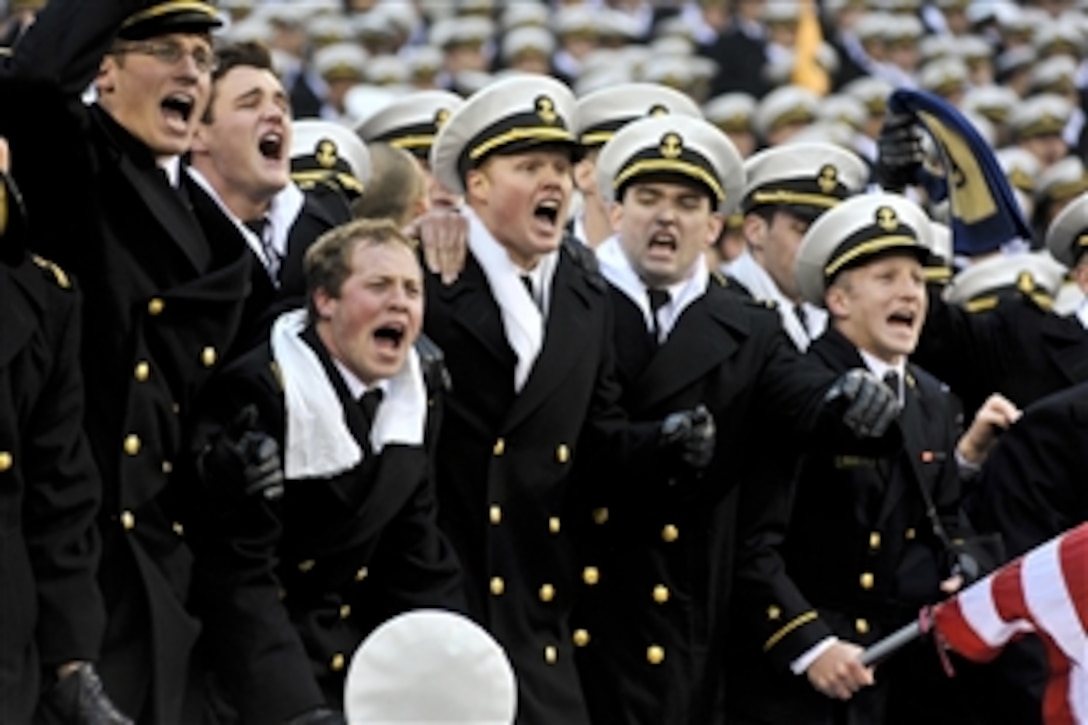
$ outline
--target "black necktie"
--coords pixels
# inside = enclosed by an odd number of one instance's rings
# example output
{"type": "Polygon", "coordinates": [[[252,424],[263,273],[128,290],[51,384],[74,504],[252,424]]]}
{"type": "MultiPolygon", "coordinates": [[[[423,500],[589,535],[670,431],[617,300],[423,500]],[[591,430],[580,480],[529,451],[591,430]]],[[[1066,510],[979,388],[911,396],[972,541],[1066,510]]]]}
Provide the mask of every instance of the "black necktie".
{"type": "Polygon", "coordinates": [[[795,303],[793,308],[796,317],[799,322],[806,337],[810,337],[807,322],[807,315],[802,304],[800,303],[795,303]]]}
{"type": "Polygon", "coordinates": [[[528,293],[531,300],[537,307],[539,310],[540,306],[536,296],[532,279],[528,274],[519,275],[528,293]]]}
{"type": "Polygon", "coordinates": [[[367,424],[367,430],[368,436],[376,417],[377,410],[384,396],[384,391],[379,387],[373,387],[365,392],[358,400],[359,407],[362,411],[367,424]]]}
{"type": "Polygon", "coordinates": [[[265,265],[269,275],[275,283],[278,279],[278,274],[281,263],[281,257],[274,247],[269,233],[270,227],[270,221],[265,215],[257,219],[247,221],[242,224],[255,234],[265,254],[265,265]]]}
{"type": "Polygon", "coordinates": [[[900,377],[895,369],[889,369],[885,374],[883,378],[884,382],[892,391],[898,401],[900,397],[900,377]]]}
{"type": "Polygon", "coordinates": [[[655,345],[660,345],[660,323],[658,317],[658,313],[660,309],[670,302],[671,298],[670,294],[667,290],[655,288],[648,288],[647,291],[649,301],[651,316],[651,327],[650,334],[655,345]]]}

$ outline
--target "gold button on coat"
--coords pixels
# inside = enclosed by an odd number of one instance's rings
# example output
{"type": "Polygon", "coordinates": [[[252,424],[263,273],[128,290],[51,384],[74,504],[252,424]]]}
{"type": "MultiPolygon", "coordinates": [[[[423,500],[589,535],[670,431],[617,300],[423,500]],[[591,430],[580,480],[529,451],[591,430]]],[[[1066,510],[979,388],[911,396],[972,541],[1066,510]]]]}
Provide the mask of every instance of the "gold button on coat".
{"type": "Polygon", "coordinates": [[[168,474],[172,473],[173,469],[172,462],[163,460],[161,467],[163,473],[168,474]]]}
{"type": "Polygon", "coordinates": [[[123,444],[123,447],[126,454],[133,456],[137,455],[139,453],[141,446],[140,438],[135,434],[130,434],[125,437],[123,444]]]}
{"type": "Polygon", "coordinates": [[[874,575],[869,572],[865,572],[861,574],[859,579],[860,585],[863,589],[868,590],[872,589],[874,582],[874,575]]]}
{"type": "Polygon", "coordinates": [[[124,510],[119,517],[123,528],[127,531],[134,529],[136,523],[134,514],[128,510],[124,510]]]}
{"type": "Polygon", "coordinates": [[[496,505],[492,505],[489,509],[489,519],[491,524],[496,525],[500,524],[502,519],[502,511],[500,506],[496,505]]]}
{"type": "Polygon", "coordinates": [[[874,531],[870,533],[869,542],[870,548],[875,551],[880,548],[881,540],[881,536],[879,532],[874,531]]]}
{"type": "Polygon", "coordinates": [[[201,362],[206,367],[211,367],[216,364],[217,357],[217,353],[214,347],[204,347],[201,353],[201,362]]]}
{"type": "Polygon", "coordinates": [[[779,619],[781,615],[781,611],[779,607],[775,605],[770,605],[767,610],[767,615],[768,619],[773,621],[779,619]]]}
{"type": "Polygon", "coordinates": [[[10,469],[13,463],[13,457],[11,453],[6,451],[0,451],[0,472],[4,472],[10,469]]]}
{"type": "Polygon", "coordinates": [[[364,566],[358,569],[355,575],[355,581],[360,582],[367,578],[368,574],[368,567],[364,566]]]}
{"type": "Polygon", "coordinates": [[[566,444],[560,444],[556,450],[556,458],[559,463],[568,463],[570,456],[570,450],[566,444]]]}
{"type": "Polygon", "coordinates": [[[675,525],[669,524],[662,529],[661,536],[663,540],[668,543],[675,542],[679,536],[678,528],[675,525]]]}
{"type": "Polygon", "coordinates": [[[498,438],[493,446],[493,456],[503,456],[505,449],[505,442],[503,438],[498,438]]]}
{"type": "Polygon", "coordinates": [[[555,595],[555,589],[553,585],[549,584],[545,584],[540,587],[539,594],[540,599],[545,602],[549,602],[553,600],[555,595]]]}
{"type": "Polygon", "coordinates": [[[351,612],[351,607],[347,604],[342,604],[339,609],[339,615],[341,619],[346,619],[350,616],[351,612]]]}
{"type": "Polygon", "coordinates": [[[590,636],[587,630],[583,629],[576,629],[572,634],[572,640],[575,645],[579,647],[584,647],[590,642],[590,636]]]}
{"type": "Polygon", "coordinates": [[[913,528],[908,528],[905,532],[905,538],[908,540],[913,540],[916,536],[916,530],[913,528]]]}
{"type": "Polygon", "coordinates": [[[598,508],[595,508],[592,512],[592,517],[595,523],[599,525],[605,524],[609,518],[609,510],[605,507],[598,508]]]}
{"type": "Polygon", "coordinates": [[[330,664],[330,669],[335,672],[343,670],[345,663],[344,655],[340,653],[335,653],[331,659],[330,664]]]}
{"type": "Polygon", "coordinates": [[[596,567],[590,566],[584,568],[583,575],[583,580],[588,585],[594,585],[598,583],[599,579],[599,571],[596,567]]]}
{"type": "Polygon", "coordinates": [[[549,664],[554,664],[557,660],[557,651],[556,647],[548,645],[544,649],[544,657],[545,661],[549,664]]]}
{"type": "Polygon", "coordinates": [[[667,587],[660,584],[654,587],[652,596],[654,601],[659,604],[666,603],[669,599],[670,593],[667,587]]]}
{"type": "Polygon", "coordinates": [[[550,517],[548,524],[549,532],[553,534],[559,534],[561,527],[561,523],[559,517],[550,517]]]}
{"type": "Polygon", "coordinates": [[[183,525],[179,522],[174,521],[172,525],[172,529],[175,534],[179,536],[184,536],[184,529],[183,525]]]}
{"type": "Polygon", "coordinates": [[[490,582],[490,591],[495,596],[499,596],[503,594],[505,590],[505,581],[500,577],[493,577],[490,582]]]}
{"type": "Polygon", "coordinates": [[[148,379],[150,372],[150,365],[145,361],[139,361],[135,367],[134,374],[136,381],[143,382],[148,379]]]}
{"type": "Polygon", "coordinates": [[[855,628],[858,634],[864,635],[869,632],[869,623],[864,619],[858,618],[855,623],[855,628]]]}
{"type": "Polygon", "coordinates": [[[664,661],[665,657],[664,649],[661,646],[653,645],[647,648],[647,661],[653,665],[657,665],[664,661]]]}
{"type": "Polygon", "coordinates": [[[164,301],[160,298],[152,298],[148,304],[148,311],[150,315],[155,316],[161,314],[164,309],[165,305],[164,301]]]}
{"type": "Polygon", "coordinates": [[[302,560],[298,565],[298,570],[302,573],[306,573],[312,570],[316,564],[316,561],[312,559],[302,560]]]}

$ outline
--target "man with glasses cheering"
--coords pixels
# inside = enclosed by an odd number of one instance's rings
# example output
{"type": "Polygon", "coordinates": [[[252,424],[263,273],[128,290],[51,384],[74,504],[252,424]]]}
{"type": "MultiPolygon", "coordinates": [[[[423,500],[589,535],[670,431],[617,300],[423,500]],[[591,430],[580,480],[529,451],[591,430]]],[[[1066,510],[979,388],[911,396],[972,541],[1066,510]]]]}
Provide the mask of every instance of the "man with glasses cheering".
{"type": "Polygon", "coordinates": [[[170,500],[192,400],[234,338],[248,286],[250,255],[237,238],[216,238],[187,205],[188,182],[180,168],[208,100],[214,56],[209,32],[221,23],[213,7],[197,0],[53,0],[0,65],[0,126],[10,139],[30,214],[39,222],[30,245],[77,277],[85,293],[82,364],[87,390],[85,425],[104,482],[99,524],[104,542],[99,577],[109,617],[98,667],[104,683],[121,710],[143,722],[172,723],[184,719],[181,712],[188,657],[198,626],[184,611],[191,555],[170,500]],[[85,106],[80,97],[93,79],[98,100],[85,106]],[[65,209],[54,208],[62,192],[65,209]]]}

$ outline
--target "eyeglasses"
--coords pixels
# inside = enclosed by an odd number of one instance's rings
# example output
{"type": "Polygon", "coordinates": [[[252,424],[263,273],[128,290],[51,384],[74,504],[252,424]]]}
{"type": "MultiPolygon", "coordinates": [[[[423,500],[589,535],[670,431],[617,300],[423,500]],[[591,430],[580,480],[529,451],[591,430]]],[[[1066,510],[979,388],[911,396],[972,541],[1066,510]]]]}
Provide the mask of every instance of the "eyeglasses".
{"type": "Polygon", "coordinates": [[[131,53],[147,55],[169,65],[177,64],[184,56],[191,56],[195,65],[199,71],[209,73],[214,71],[218,64],[218,60],[214,52],[202,46],[198,46],[188,50],[178,43],[166,41],[147,41],[127,44],[114,49],[110,52],[115,55],[131,53]]]}

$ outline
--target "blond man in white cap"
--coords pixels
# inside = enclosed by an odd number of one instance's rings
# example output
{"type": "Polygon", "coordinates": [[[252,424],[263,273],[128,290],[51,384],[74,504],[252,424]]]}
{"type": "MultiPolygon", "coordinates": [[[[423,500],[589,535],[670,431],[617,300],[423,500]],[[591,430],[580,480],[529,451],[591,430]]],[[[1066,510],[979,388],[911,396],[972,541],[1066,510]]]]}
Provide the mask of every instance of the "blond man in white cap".
{"type": "Polygon", "coordinates": [[[874,673],[859,660],[863,648],[896,629],[922,606],[936,601],[979,572],[949,558],[953,540],[971,533],[960,511],[961,487],[954,458],[957,431],[956,408],[946,386],[907,361],[918,342],[927,307],[924,267],[931,253],[930,222],[921,209],[903,196],[868,193],[843,202],[816,221],[804,236],[797,260],[797,282],[806,301],[826,307],[831,319],[828,330],[807,349],[806,357],[834,373],[863,366],[887,385],[902,406],[895,423],[900,436],[864,453],[829,445],[806,453],[795,480],[793,508],[782,551],[791,584],[763,601],[768,616],[749,642],[765,652],[764,665],[739,671],[740,708],[736,722],[857,723],[896,722],[951,722],[939,713],[957,713],[935,653],[922,644],[899,653],[874,673]]]}
{"type": "MultiPolygon", "coordinates": [[[[713,445],[712,422],[690,411],[630,427],[616,409],[608,293],[591,251],[564,236],[563,225],[571,199],[574,98],[564,85],[546,77],[516,76],[497,82],[476,93],[443,124],[432,149],[431,166],[441,184],[464,195],[469,253],[462,274],[448,287],[428,274],[425,331],[444,351],[453,382],[436,460],[441,519],[464,565],[470,613],[505,647],[518,677],[518,721],[525,723],[587,723],[588,717],[574,664],[574,649],[586,643],[588,635],[571,630],[568,613],[578,593],[570,531],[584,520],[565,518],[569,477],[575,460],[619,446],[632,453],[631,465],[701,466],[713,445]]],[[[586,581],[596,581],[601,571],[589,567],[582,573],[586,581]]]]}
{"type": "Polygon", "coordinates": [[[635,420],[652,420],[663,411],[704,406],[724,430],[709,467],[698,475],[677,476],[675,472],[646,467],[616,482],[607,469],[588,468],[578,484],[599,515],[581,536],[584,556],[601,570],[600,580],[587,588],[575,622],[590,638],[578,658],[594,721],[631,723],[712,722],[721,715],[715,704],[727,697],[725,618],[740,579],[750,586],[777,570],[763,546],[750,549],[742,542],[760,540],[767,527],[780,526],[777,490],[766,472],[785,426],[793,435],[806,435],[818,427],[854,437],[843,425],[872,435],[895,414],[896,401],[875,377],[849,374],[841,379],[805,362],[782,333],[774,311],[728,290],[722,277],[707,270],[704,253],[718,236],[725,218],[740,202],[745,177],[740,155],[722,131],[703,119],[672,115],[634,121],[620,129],[601,151],[597,166],[599,195],[610,202],[614,234],[596,250],[615,311],[614,343],[624,406],[635,420]],[[871,394],[870,404],[857,421],[853,405],[871,394]]]}

